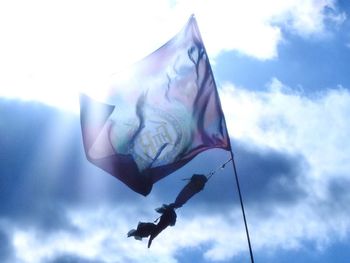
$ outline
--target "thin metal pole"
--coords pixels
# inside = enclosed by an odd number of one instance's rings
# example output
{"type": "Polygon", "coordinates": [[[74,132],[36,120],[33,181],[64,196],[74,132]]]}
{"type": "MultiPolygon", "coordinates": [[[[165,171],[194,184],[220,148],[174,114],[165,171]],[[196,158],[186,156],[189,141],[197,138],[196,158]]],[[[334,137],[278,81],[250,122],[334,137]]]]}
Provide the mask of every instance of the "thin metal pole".
{"type": "MultiPolygon", "coordinates": [[[[238,190],[240,201],[245,227],[248,242],[251,261],[251,263],[254,263],[253,253],[252,251],[249,234],[243,203],[240,187],[237,173],[235,164],[234,157],[232,150],[231,142],[229,138],[229,135],[226,123],[225,115],[223,113],[219,96],[216,83],[214,78],[213,76],[213,82],[215,87],[214,92],[218,99],[219,108],[223,117],[226,134],[228,137],[230,149],[229,150],[231,155],[233,167],[234,169],[235,178],[238,190]]],[[[203,43],[201,35],[197,24],[195,19],[193,19],[194,23],[195,29],[198,34],[200,40],[202,44],[203,43]]],[[[214,75],[208,59],[208,64],[210,75],[215,76],[214,75]]],[[[207,57],[207,53],[205,48],[203,44],[203,48],[205,52],[205,53],[207,57]]],[[[190,19],[191,19],[195,18],[193,14],[190,19]]]]}
{"type": "Polygon", "coordinates": [[[234,171],[235,178],[237,186],[239,196],[241,208],[244,221],[244,222],[246,233],[249,249],[250,254],[251,262],[254,263],[253,251],[252,250],[249,233],[247,222],[246,218],[245,213],[242,196],[241,192],[240,187],[238,176],[235,163],[234,156],[232,150],[230,150],[231,157],[232,159],[232,163],[234,171]]]}

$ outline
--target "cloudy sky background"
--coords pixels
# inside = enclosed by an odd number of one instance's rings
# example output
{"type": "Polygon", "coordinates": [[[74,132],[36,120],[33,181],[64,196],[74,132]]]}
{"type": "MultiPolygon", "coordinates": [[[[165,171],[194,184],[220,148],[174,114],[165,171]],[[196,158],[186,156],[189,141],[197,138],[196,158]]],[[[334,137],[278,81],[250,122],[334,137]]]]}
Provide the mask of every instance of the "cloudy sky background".
{"type": "Polygon", "coordinates": [[[158,216],[154,209],[164,203],[172,202],[184,184],[182,180],[194,173],[207,173],[228,159],[228,154],[220,150],[206,151],[185,167],[158,183],[147,198],[135,194],[114,178],[86,161],[82,146],[78,110],[78,93],[82,91],[98,97],[108,78],[120,69],[152,52],[179,31],[193,12],[196,16],[214,71],[233,146],[245,207],[256,262],[346,262],[350,255],[350,193],[350,142],[347,137],[350,132],[350,77],[347,69],[350,57],[350,4],[346,1],[325,0],[207,1],[107,1],[1,1],[0,9],[0,261],[24,263],[35,262],[55,263],[178,262],[249,262],[247,242],[231,166],[215,175],[204,190],[178,211],[177,225],[163,232],[147,250],[146,243],[126,238],[126,233],[140,221],[152,221],[158,216]]]}

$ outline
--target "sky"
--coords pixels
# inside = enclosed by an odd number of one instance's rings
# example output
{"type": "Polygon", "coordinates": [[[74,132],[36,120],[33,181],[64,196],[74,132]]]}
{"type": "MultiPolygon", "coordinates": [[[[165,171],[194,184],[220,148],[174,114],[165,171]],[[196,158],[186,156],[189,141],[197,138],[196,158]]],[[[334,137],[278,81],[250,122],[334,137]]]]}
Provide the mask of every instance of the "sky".
{"type": "Polygon", "coordinates": [[[165,43],[183,27],[191,14],[195,14],[212,66],[229,132],[241,187],[255,262],[284,263],[296,262],[345,263],[350,257],[350,175],[350,144],[348,137],[350,130],[350,76],[347,69],[350,58],[350,3],[345,0],[269,0],[147,1],[65,1],[14,1],[0,1],[0,261],[7,263],[87,263],[160,262],[164,263],[203,262],[250,262],[247,240],[232,167],[228,166],[210,179],[205,189],[179,210],[177,223],[157,237],[149,250],[146,243],[126,237],[126,233],[140,221],[152,221],[159,216],[154,209],[173,200],[184,185],[183,179],[194,173],[206,173],[218,167],[230,157],[226,151],[217,149],[204,152],[184,167],[158,182],[148,197],[136,194],[116,179],[88,162],[84,154],[80,127],[78,93],[83,92],[97,98],[110,77],[124,67],[141,59],[165,43]]]}

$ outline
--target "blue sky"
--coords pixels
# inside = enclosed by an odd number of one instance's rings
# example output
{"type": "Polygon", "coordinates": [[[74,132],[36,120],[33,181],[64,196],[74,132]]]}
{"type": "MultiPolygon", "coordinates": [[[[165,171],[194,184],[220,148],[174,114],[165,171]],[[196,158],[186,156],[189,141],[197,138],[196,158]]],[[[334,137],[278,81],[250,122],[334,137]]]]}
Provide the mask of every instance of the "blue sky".
{"type": "Polygon", "coordinates": [[[110,75],[155,50],[180,30],[191,14],[195,14],[212,64],[235,155],[252,243],[256,262],[333,262],[340,263],[348,261],[350,244],[349,144],[350,82],[347,65],[350,58],[350,3],[346,1],[327,0],[209,1],[130,1],[126,4],[116,1],[57,1],[1,1],[0,9],[0,262],[38,263],[185,262],[250,262],[243,222],[231,167],[215,175],[204,190],[178,211],[178,222],[155,239],[151,249],[147,249],[146,243],[126,238],[126,233],[140,221],[153,221],[157,216],[155,208],[172,201],[184,183],[181,179],[195,173],[206,173],[227,160],[228,154],[220,149],[202,153],[186,166],[156,184],[151,194],[146,198],[132,192],[113,177],[89,163],[84,156],[80,131],[78,93],[83,92],[98,97],[110,75]]]}

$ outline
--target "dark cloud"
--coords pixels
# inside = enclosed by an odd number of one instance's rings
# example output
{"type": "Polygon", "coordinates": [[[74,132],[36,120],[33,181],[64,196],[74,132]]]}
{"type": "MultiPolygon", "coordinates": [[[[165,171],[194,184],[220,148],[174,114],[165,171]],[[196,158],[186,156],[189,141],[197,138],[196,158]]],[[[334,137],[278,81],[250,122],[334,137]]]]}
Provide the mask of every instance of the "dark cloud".
{"type": "Polygon", "coordinates": [[[317,209],[318,213],[319,213],[326,218],[330,215],[338,215],[338,216],[342,215],[348,218],[348,212],[350,209],[350,194],[349,190],[350,186],[350,179],[346,176],[338,176],[331,179],[328,183],[328,198],[319,202],[317,209]]]}
{"type": "Polygon", "coordinates": [[[337,177],[331,180],[330,181],[328,185],[328,189],[330,197],[329,199],[332,200],[342,201],[346,201],[350,200],[350,194],[349,190],[350,186],[350,179],[345,176],[339,176],[341,177],[337,177]]]}
{"type": "MultiPolygon", "coordinates": [[[[85,158],[82,143],[79,116],[62,112],[40,104],[0,100],[0,113],[2,117],[0,121],[0,199],[7,202],[0,202],[0,216],[17,221],[20,224],[34,224],[45,232],[62,228],[74,230],[66,215],[67,208],[79,208],[82,206],[94,208],[103,204],[112,206],[137,205],[144,202],[145,198],[133,192],[116,179],[89,163],[85,158]]],[[[305,194],[297,180],[303,173],[305,162],[301,156],[295,156],[269,149],[256,148],[234,141],[233,144],[237,168],[244,200],[247,205],[257,205],[261,208],[276,203],[294,203],[305,194]]],[[[187,182],[182,179],[191,177],[192,173],[208,173],[219,166],[230,157],[228,152],[221,150],[205,151],[184,167],[156,184],[147,201],[154,203],[155,208],[163,203],[173,202],[177,195],[187,182]]],[[[217,172],[209,181],[204,190],[196,195],[183,207],[184,211],[190,213],[195,209],[201,209],[222,212],[233,206],[239,206],[236,183],[234,179],[232,165],[229,163],[224,170],[217,172]]]]}
{"type": "Polygon", "coordinates": [[[0,262],[10,262],[10,260],[13,254],[13,249],[10,238],[8,236],[0,227],[0,262]]]}
{"type": "Polygon", "coordinates": [[[298,179],[304,176],[308,169],[307,163],[304,157],[300,155],[293,155],[267,148],[260,148],[252,146],[240,144],[239,141],[233,144],[236,145],[236,161],[237,171],[242,185],[242,189],[245,193],[245,199],[249,202],[256,202],[260,203],[265,202],[288,203],[297,201],[306,194],[298,179]]]}
{"type": "MultiPolygon", "coordinates": [[[[232,143],[234,147],[235,161],[244,202],[248,205],[258,205],[261,209],[265,206],[281,203],[287,204],[296,202],[305,195],[302,185],[299,182],[299,178],[305,174],[307,167],[305,159],[301,156],[296,156],[270,149],[255,148],[236,141],[232,143]]],[[[238,193],[232,166],[230,163],[226,165],[224,170],[220,170],[208,181],[204,190],[192,198],[185,206],[192,210],[197,208],[213,211],[217,209],[220,211],[234,205],[239,205],[238,193]]],[[[213,150],[202,154],[195,159],[191,164],[170,176],[166,178],[155,187],[155,192],[159,196],[163,196],[167,202],[174,200],[178,193],[186,183],[182,178],[188,178],[194,173],[202,173],[207,174],[218,167],[230,157],[228,153],[222,150],[213,150]]]]}
{"type": "Polygon", "coordinates": [[[45,262],[50,263],[104,263],[104,261],[87,259],[88,258],[83,258],[76,255],[68,254],[63,254],[65,255],[61,255],[57,256],[54,258],[47,261],[45,262]]]}
{"type": "Polygon", "coordinates": [[[50,108],[44,108],[38,104],[34,104],[9,101],[1,101],[0,108],[1,117],[0,132],[1,143],[0,152],[1,163],[0,170],[1,175],[0,180],[1,189],[0,194],[0,199],[7,201],[0,204],[0,216],[18,220],[22,223],[34,222],[40,225],[43,229],[48,230],[68,225],[62,206],[58,200],[54,198],[50,198],[48,192],[52,186],[50,183],[50,174],[56,172],[49,169],[50,161],[50,153],[46,152],[42,153],[40,147],[47,148],[47,145],[43,145],[47,131],[53,123],[57,116],[55,111],[50,108]],[[37,153],[41,155],[40,159],[36,160],[37,153]]]}
{"type": "Polygon", "coordinates": [[[32,103],[9,100],[0,100],[0,200],[5,200],[0,203],[0,216],[21,224],[30,224],[38,226],[42,231],[49,231],[61,228],[74,228],[67,219],[66,208],[78,208],[82,206],[93,208],[102,204],[118,204],[135,201],[143,198],[130,191],[116,179],[87,162],[84,155],[81,139],[79,116],[62,112],[50,107],[37,103],[32,103]]]}

